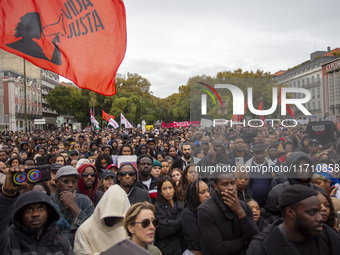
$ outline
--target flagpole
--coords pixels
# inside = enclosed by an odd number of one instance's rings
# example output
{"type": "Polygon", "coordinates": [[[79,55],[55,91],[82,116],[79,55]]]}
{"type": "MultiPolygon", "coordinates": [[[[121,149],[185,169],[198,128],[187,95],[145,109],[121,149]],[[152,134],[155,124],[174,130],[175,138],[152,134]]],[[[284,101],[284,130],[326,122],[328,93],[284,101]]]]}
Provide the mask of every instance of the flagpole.
{"type": "Polygon", "coordinates": [[[25,122],[24,120],[25,126],[24,131],[27,132],[27,92],[26,75],[26,70],[25,59],[23,60],[24,74],[24,95],[25,99],[24,104],[25,109],[24,110],[25,118],[25,122]]]}

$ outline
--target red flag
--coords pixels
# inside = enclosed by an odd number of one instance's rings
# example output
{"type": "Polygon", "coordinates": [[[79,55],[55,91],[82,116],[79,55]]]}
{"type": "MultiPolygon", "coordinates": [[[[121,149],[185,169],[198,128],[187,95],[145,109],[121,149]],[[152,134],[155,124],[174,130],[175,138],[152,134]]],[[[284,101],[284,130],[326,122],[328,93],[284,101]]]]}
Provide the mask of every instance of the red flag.
{"type": "Polygon", "coordinates": [[[126,46],[126,27],[125,8],[122,0],[55,0],[51,1],[41,0],[0,0],[0,25],[1,29],[0,38],[0,48],[15,54],[26,59],[39,67],[53,71],[73,81],[78,87],[90,90],[108,96],[116,94],[115,83],[115,74],[125,54],[126,46]]]}
{"type": "Polygon", "coordinates": [[[162,122],[162,128],[165,128],[165,122],[162,122]]]}
{"type": "MultiPolygon", "coordinates": [[[[259,104],[258,110],[263,110],[262,104],[261,100],[259,104]]],[[[259,115],[261,118],[263,122],[264,123],[265,123],[264,118],[264,116],[263,115],[259,115]]]]}
{"type": "Polygon", "coordinates": [[[294,112],[292,108],[288,105],[286,106],[286,110],[293,118],[294,119],[295,119],[294,112]]]}
{"type": "Polygon", "coordinates": [[[238,120],[239,116],[240,115],[233,115],[232,120],[233,121],[234,121],[238,120]]]}
{"type": "MultiPolygon", "coordinates": [[[[292,108],[288,105],[286,105],[286,112],[289,112],[287,113],[291,115],[291,118],[292,116],[295,120],[294,112],[292,108]]],[[[279,100],[279,105],[281,108],[281,87],[280,85],[279,100]]]]}
{"type": "MultiPolygon", "coordinates": [[[[246,112],[247,106],[247,100],[244,105],[244,114],[246,112]]],[[[243,117],[245,115],[239,115],[238,121],[240,121],[243,117]]]]}
{"type": "Polygon", "coordinates": [[[110,119],[114,119],[114,116],[106,113],[103,109],[102,112],[102,118],[109,122],[110,122],[110,119]]]}

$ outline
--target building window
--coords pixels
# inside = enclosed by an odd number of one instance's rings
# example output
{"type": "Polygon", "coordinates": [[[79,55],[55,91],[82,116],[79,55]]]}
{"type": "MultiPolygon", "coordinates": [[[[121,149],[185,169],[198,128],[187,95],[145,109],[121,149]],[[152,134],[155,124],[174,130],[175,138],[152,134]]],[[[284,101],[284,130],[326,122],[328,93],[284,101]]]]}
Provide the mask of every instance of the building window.
{"type": "Polygon", "coordinates": [[[15,113],[18,113],[18,105],[16,105],[15,108],[15,113]]]}
{"type": "Polygon", "coordinates": [[[315,110],[315,102],[313,102],[313,110],[315,110]]]}
{"type": "Polygon", "coordinates": [[[320,98],[320,88],[318,88],[317,91],[317,97],[320,98]]]}
{"type": "Polygon", "coordinates": [[[318,110],[321,110],[321,102],[319,100],[318,105],[318,110]]]}
{"type": "Polygon", "coordinates": [[[316,98],[315,97],[315,91],[316,90],[312,89],[312,99],[316,98]]]}

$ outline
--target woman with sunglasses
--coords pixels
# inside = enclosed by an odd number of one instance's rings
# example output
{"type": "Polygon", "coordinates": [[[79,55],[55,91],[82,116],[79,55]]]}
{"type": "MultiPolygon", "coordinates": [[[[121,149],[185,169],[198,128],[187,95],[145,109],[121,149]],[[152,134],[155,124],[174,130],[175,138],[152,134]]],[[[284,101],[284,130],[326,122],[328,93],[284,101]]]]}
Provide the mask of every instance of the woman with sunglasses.
{"type": "Polygon", "coordinates": [[[124,221],[124,227],[127,232],[129,237],[131,241],[144,248],[154,255],[162,255],[161,251],[155,246],[151,244],[153,241],[157,226],[159,225],[159,220],[155,218],[155,206],[147,202],[140,202],[131,206],[127,212],[124,221]]]}
{"type": "Polygon", "coordinates": [[[183,205],[177,200],[176,191],[176,185],[174,181],[168,176],[164,176],[158,181],[157,192],[157,201],[155,205],[156,209],[155,217],[159,219],[160,224],[156,232],[155,244],[161,251],[163,255],[181,255],[186,248],[185,242],[183,236],[181,221],[181,214],[183,210],[183,205]]]}
{"type": "Polygon", "coordinates": [[[98,182],[98,175],[96,170],[94,166],[90,164],[85,164],[80,166],[77,170],[81,176],[78,183],[78,188],[77,192],[85,195],[89,197],[94,205],[95,208],[97,205],[104,193],[104,192],[97,190],[98,182]]]}

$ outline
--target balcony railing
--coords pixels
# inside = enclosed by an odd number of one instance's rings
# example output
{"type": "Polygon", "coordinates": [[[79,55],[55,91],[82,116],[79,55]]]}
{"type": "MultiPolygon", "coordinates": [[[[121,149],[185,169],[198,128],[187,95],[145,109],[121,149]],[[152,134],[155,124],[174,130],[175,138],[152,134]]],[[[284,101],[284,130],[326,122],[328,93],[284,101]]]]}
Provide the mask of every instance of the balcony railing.
{"type": "MultiPolygon", "coordinates": [[[[30,119],[38,119],[42,117],[41,115],[31,114],[27,114],[27,118],[30,119]]],[[[25,114],[23,113],[17,113],[15,114],[16,118],[20,118],[23,119],[25,118],[25,114]]]]}

